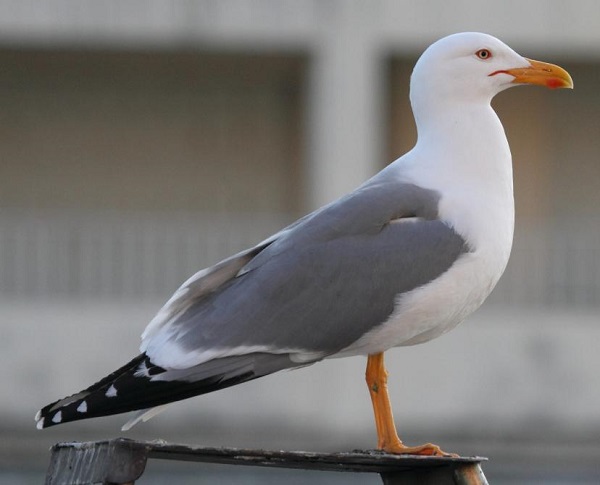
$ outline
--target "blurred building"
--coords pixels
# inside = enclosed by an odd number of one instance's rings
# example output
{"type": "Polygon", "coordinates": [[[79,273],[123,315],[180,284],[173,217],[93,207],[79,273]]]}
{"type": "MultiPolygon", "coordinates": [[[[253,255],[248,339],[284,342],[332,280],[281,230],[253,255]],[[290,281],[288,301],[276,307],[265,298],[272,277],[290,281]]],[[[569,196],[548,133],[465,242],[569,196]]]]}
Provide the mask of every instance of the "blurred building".
{"type": "MultiPolygon", "coordinates": [[[[23,442],[18,449],[38,451],[35,443],[117,434],[116,421],[95,421],[36,436],[30,433],[30,418],[41,405],[92,382],[135,354],[138,333],[164,300],[193,272],[259,240],[298,217],[353,188],[411,147],[415,132],[407,96],[411,68],[421,51],[435,39],[455,31],[478,30],[497,35],[525,56],[562,64],[573,74],[576,90],[567,93],[522,87],[502,94],[494,101],[511,143],[514,161],[517,231],[511,264],[485,309],[452,335],[418,349],[394,350],[389,366],[397,383],[398,420],[414,439],[447,439],[469,454],[496,452],[505,457],[529,451],[534,441],[550,454],[588,459],[600,451],[600,387],[598,345],[600,341],[600,129],[600,4],[593,0],[572,3],[537,1],[522,2],[288,1],[82,2],[0,1],[0,286],[3,365],[10,390],[0,396],[1,434],[23,442]],[[557,447],[560,435],[570,450],[557,447]]],[[[190,420],[207,444],[250,445],[264,421],[275,427],[261,434],[264,446],[369,447],[373,440],[368,399],[362,384],[362,360],[329,363],[178,406],[140,432],[142,436],[178,437],[188,432],[190,420]],[[275,384],[284,388],[274,404],[264,394],[275,384]]]]}

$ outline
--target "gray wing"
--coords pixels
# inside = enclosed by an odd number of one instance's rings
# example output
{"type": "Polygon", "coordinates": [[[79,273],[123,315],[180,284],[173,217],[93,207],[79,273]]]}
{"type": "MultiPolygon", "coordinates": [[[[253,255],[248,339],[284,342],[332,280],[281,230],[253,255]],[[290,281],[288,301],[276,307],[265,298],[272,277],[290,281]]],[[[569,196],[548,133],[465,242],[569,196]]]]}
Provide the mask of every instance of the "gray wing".
{"type": "Polygon", "coordinates": [[[425,284],[444,273],[468,247],[462,237],[437,217],[437,193],[411,185],[381,181],[376,178],[348,196],[306,217],[257,246],[199,273],[182,286],[144,333],[142,347],[157,365],[166,368],[186,368],[217,358],[261,352],[277,354],[314,354],[316,360],[345,348],[385,321],[392,312],[398,295],[425,284]]]}

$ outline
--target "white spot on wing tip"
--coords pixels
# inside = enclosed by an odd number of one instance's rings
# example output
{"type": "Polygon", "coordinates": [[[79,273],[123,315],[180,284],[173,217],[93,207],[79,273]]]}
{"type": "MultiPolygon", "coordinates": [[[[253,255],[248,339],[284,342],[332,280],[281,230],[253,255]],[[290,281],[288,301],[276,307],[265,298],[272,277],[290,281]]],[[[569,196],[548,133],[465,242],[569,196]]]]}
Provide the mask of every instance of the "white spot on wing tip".
{"type": "Polygon", "coordinates": [[[117,390],[114,385],[111,385],[106,392],[105,395],[108,398],[116,397],[117,395],[117,390]]]}
{"type": "Polygon", "coordinates": [[[38,411],[35,416],[34,420],[37,422],[39,422],[41,418],[41,410],[38,410],[38,411]]]}
{"type": "Polygon", "coordinates": [[[148,368],[145,361],[143,361],[138,367],[134,374],[134,377],[150,378],[150,376],[148,368]]]}
{"type": "Polygon", "coordinates": [[[44,422],[45,418],[44,418],[37,420],[36,428],[40,430],[44,428],[44,422]]]}
{"type": "Polygon", "coordinates": [[[62,420],[62,411],[57,411],[59,412],[56,412],[52,419],[52,422],[55,423],[60,423],[62,420]]]}
{"type": "Polygon", "coordinates": [[[87,411],[87,403],[84,399],[77,408],[77,411],[80,413],[86,413],[87,411]]]}

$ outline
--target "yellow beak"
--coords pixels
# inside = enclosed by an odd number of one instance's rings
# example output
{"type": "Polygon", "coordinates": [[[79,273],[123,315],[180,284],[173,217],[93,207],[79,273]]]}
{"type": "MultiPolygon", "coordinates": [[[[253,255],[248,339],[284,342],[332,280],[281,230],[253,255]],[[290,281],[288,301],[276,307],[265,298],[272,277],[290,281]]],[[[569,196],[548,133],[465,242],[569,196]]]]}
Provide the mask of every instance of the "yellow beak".
{"type": "Polygon", "coordinates": [[[561,88],[573,89],[573,81],[568,72],[559,66],[548,63],[527,59],[531,67],[509,69],[495,72],[489,75],[503,73],[508,74],[514,77],[512,83],[519,84],[528,84],[545,86],[552,89],[561,88]]]}

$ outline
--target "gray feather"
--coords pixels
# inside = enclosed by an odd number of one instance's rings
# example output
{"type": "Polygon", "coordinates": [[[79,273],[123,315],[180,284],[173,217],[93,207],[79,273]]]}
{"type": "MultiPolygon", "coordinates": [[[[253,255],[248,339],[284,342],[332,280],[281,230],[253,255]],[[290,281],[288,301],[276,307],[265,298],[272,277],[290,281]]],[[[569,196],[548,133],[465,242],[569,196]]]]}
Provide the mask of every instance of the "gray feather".
{"type": "Polygon", "coordinates": [[[204,273],[204,277],[189,283],[190,291],[178,302],[176,318],[171,322],[169,332],[184,352],[205,349],[260,346],[274,350],[297,349],[330,355],[348,346],[381,323],[392,313],[398,295],[428,283],[448,270],[459,257],[470,249],[463,238],[437,217],[438,196],[436,192],[388,178],[377,176],[353,193],[305,217],[259,245],[223,262],[204,273]],[[211,278],[219,284],[205,284],[204,278],[211,278]]]}

